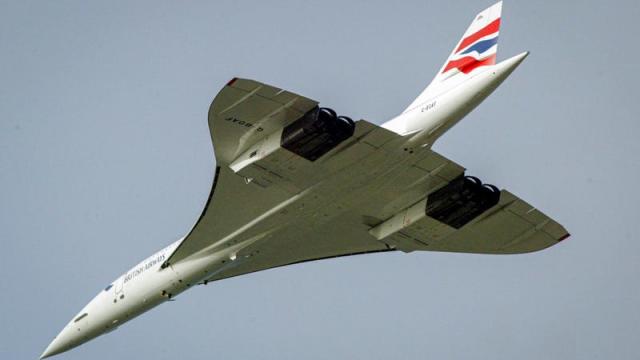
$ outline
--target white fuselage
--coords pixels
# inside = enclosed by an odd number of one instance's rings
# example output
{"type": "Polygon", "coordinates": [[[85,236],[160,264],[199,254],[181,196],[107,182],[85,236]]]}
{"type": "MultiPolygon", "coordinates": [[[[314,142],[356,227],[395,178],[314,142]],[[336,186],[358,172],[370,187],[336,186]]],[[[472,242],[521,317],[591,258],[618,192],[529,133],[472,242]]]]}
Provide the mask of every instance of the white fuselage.
{"type": "MultiPolygon", "coordinates": [[[[231,246],[225,246],[234,240],[235,236],[231,235],[213,242],[216,246],[164,268],[160,267],[180,244],[182,240],[175,242],[149,257],[121,276],[98,294],[69,322],[50,344],[40,358],[48,357],[66,351],[105,333],[113,330],[122,324],[181,293],[194,285],[201,283],[218,272],[226,270],[245,260],[234,256],[238,251],[250,244],[242,242],[231,246]]],[[[407,138],[406,144],[413,146],[430,146],[439,136],[456,123],[490,94],[511,72],[527,54],[521,54],[494,66],[487,66],[463,82],[437,95],[416,104],[382,126],[407,138]]],[[[260,222],[259,217],[246,226],[260,222]]]]}
{"type": "Polygon", "coordinates": [[[122,275],[98,294],[67,324],[46,349],[41,358],[51,356],[68,350],[84,343],[100,335],[114,330],[122,324],[160,304],[171,299],[194,285],[201,283],[218,272],[237,265],[243,259],[236,259],[235,253],[245,245],[242,243],[199,257],[181,262],[161,269],[163,263],[183,240],[182,239],[173,243],[147,258],[122,275]]]}

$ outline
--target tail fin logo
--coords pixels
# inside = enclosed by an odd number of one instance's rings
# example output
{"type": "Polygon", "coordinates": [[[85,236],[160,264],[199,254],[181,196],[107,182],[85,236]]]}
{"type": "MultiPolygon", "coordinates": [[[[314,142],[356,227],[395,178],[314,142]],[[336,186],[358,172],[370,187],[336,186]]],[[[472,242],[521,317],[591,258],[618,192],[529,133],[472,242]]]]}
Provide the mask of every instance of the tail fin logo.
{"type": "Polygon", "coordinates": [[[477,31],[463,38],[441,73],[445,73],[454,68],[466,74],[481,66],[492,65],[496,63],[497,46],[500,23],[500,18],[498,18],[477,31]]]}

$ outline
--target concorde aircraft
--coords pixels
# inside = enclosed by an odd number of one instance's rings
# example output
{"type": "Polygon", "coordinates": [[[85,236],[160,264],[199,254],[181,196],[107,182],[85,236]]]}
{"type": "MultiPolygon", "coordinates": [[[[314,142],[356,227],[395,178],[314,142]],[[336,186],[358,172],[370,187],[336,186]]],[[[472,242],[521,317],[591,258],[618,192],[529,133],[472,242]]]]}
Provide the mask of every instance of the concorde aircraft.
{"type": "Polygon", "coordinates": [[[394,251],[411,252],[416,250],[492,254],[518,254],[544,249],[568,237],[569,233],[559,224],[513,194],[466,175],[463,167],[432,150],[434,142],[496,89],[527,56],[527,51],[496,64],[497,43],[501,17],[501,3],[497,3],[477,15],[430,84],[402,113],[380,126],[364,120],[355,121],[300,95],[251,80],[235,78],[228,82],[216,96],[209,109],[208,121],[216,159],[216,169],[209,198],[197,222],[185,237],[152,255],[101,290],[57,335],[42,354],[41,359],[64,352],[107,332],[194,286],[267,269],[310,261],[346,256],[394,251]]]}

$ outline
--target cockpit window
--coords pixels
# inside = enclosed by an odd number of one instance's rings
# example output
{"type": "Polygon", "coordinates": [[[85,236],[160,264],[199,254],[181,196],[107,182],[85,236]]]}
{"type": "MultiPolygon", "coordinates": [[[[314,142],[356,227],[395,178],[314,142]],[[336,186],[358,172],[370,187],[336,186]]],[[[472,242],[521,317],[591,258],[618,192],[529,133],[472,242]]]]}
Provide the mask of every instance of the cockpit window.
{"type": "Polygon", "coordinates": [[[113,284],[109,284],[104,290],[105,291],[107,291],[112,288],[113,284]]]}
{"type": "Polygon", "coordinates": [[[88,315],[88,313],[83,313],[83,314],[77,317],[74,321],[74,322],[78,322],[79,321],[88,315]]]}

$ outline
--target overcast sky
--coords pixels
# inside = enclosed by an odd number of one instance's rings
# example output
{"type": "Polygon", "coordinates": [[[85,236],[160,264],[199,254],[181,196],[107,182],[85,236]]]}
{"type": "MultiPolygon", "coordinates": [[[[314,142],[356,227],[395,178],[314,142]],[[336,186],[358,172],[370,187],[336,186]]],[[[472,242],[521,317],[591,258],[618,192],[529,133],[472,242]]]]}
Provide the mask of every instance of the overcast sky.
{"type": "MultiPolygon", "coordinates": [[[[0,9],[0,227],[2,231],[0,359],[36,359],[59,331],[99,290],[139,261],[187,233],[205,205],[215,166],[207,125],[207,107],[222,85],[235,76],[253,78],[309,97],[344,114],[381,124],[401,111],[427,85],[475,14],[493,1],[385,1],[261,2],[227,1],[162,2],[2,1],[0,9]]],[[[112,332],[63,355],[63,359],[636,359],[640,319],[639,158],[637,23],[640,7],[638,1],[509,1],[504,4],[498,56],[501,60],[527,49],[533,53],[491,97],[440,140],[434,149],[467,167],[469,173],[513,192],[565,225],[573,237],[545,251],[516,257],[418,252],[370,255],[302,264],[230,279],[194,289],[112,332]]]]}

